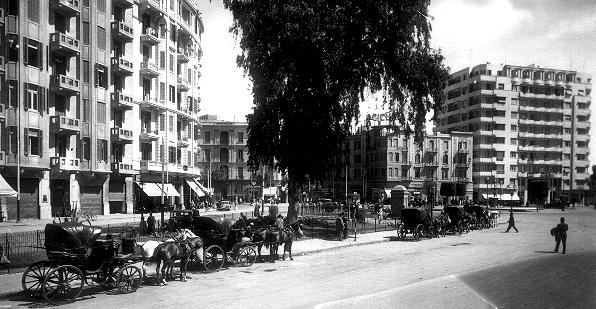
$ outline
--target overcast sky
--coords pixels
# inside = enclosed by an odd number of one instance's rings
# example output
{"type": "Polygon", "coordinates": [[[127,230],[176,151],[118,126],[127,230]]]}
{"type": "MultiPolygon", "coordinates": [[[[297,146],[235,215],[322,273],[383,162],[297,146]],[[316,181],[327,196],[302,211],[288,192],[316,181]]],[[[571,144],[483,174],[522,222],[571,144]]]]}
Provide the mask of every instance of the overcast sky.
{"type": "MultiPolygon", "coordinates": [[[[452,73],[468,66],[487,62],[520,65],[534,64],[544,67],[585,71],[596,75],[596,1],[592,0],[435,0],[431,2],[430,13],[433,19],[432,46],[441,50],[452,73]]],[[[250,82],[237,67],[235,62],[239,49],[233,37],[228,30],[231,25],[231,13],[223,9],[222,0],[200,0],[205,31],[202,37],[202,45],[204,51],[201,82],[202,113],[217,114],[223,119],[234,120],[244,120],[252,105],[250,82]]],[[[596,142],[591,142],[590,163],[596,163],[596,142]]],[[[363,110],[376,110],[373,102],[364,105],[363,110]]],[[[596,126],[592,125],[591,136],[595,136],[596,126]]],[[[592,107],[592,115],[595,115],[596,103],[592,107]]]]}

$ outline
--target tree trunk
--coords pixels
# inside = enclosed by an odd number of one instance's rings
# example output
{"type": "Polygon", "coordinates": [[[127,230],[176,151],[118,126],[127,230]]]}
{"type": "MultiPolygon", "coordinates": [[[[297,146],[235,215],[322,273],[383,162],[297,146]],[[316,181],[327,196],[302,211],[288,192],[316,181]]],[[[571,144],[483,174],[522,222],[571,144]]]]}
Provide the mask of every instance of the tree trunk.
{"type": "Polygon", "coordinates": [[[298,185],[290,175],[288,175],[288,198],[289,202],[287,218],[288,222],[295,222],[298,218],[298,212],[297,205],[298,207],[299,194],[298,185]]]}

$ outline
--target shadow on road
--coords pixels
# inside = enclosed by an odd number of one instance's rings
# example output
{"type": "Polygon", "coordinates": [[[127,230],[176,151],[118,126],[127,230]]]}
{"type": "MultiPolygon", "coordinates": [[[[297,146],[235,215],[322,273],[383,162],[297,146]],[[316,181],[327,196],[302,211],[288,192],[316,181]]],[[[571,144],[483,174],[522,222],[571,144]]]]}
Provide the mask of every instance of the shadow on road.
{"type": "Polygon", "coordinates": [[[558,253],[554,251],[550,251],[538,250],[540,251],[535,251],[533,252],[540,253],[552,253],[550,254],[554,253],[558,253]]]}

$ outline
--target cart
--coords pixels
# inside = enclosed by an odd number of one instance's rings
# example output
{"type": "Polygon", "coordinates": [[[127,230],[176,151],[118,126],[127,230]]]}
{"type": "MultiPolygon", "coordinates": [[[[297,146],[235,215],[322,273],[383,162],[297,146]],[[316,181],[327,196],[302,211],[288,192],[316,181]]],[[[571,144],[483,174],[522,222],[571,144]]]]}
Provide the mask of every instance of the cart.
{"type": "Polygon", "coordinates": [[[425,210],[421,208],[405,208],[401,210],[401,224],[397,230],[398,236],[402,239],[406,239],[407,234],[412,234],[413,238],[417,240],[424,236],[429,229],[429,226],[427,226],[427,214],[425,210]]]}

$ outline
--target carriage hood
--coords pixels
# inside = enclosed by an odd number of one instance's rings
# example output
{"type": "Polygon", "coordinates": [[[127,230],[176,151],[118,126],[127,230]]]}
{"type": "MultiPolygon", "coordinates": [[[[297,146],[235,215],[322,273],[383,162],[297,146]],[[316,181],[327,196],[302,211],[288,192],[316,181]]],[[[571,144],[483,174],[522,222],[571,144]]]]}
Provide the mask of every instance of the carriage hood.
{"type": "Polygon", "coordinates": [[[403,208],[405,209],[401,209],[401,217],[402,221],[409,223],[417,223],[421,222],[425,219],[427,214],[425,210],[421,208],[403,208]]]}
{"type": "Polygon", "coordinates": [[[192,224],[193,228],[194,231],[198,231],[209,232],[213,230],[217,233],[221,234],[225,233],[222,227],[218,222],[213,219],[209,217],[201,216],[193,218],[192,224]]]}
{"type": "Polygon", "coordinates": [[[92,247],[92,245],[99,237],[102,231],[101,227],[90,226],[79,223],[62,223],[60,224],[47,224],[45,228],[45,246],[47,250],[58,251],[73,249],[88,248],[92,247]]]}

